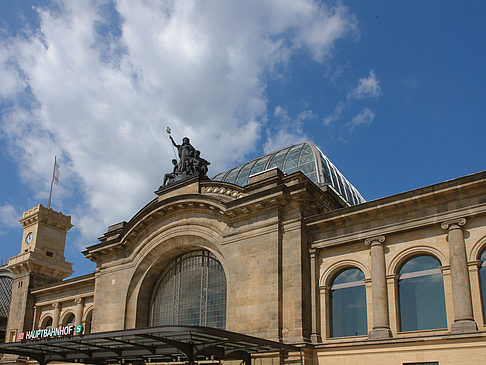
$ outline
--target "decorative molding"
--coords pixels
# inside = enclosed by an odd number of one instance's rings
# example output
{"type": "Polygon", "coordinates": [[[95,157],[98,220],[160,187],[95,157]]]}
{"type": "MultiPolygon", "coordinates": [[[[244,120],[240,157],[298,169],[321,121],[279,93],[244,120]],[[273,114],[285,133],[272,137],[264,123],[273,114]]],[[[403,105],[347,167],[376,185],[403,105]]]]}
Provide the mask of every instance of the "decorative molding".
{"type": "Polygon", "coordinates": [[[466,224],[466,219],[464,218],[456,218],[458,219],[449,220],[441,223],[441,228],[445,230],[448,230],[459,229],[466,224]]]}
{"type": "Polygon", "coordinates": [[[241,192],[236,189],[228,188],[230,187],[212,186],[206,186],[202,188],[202,193],[213,194],[225,195],[236,199],[241,198],[247,195],[241,192]]]}
{"type": "Polygon", "coordinates": [[[402,263],[415,256],[422,255],[420,254],[430,255],[438,259],[441,264],[441,267],[448,267],[449,263],[448,257],[440,250],[434,247],[420,245],[416,246],[409,247],[398,253],[393,257],[388,265],[386,273],[389,275],[397,274],[397,270],[401,265],[402,263]]]}
{"type": "Polygon", "coordinates": [[[379,236],[377,236],[365,239],[364,243],[368,246],[373,246],[383,244],[385,241],[385,236],[381,235],[379,236]]]}
{"type": "Polygon", "coordinates": [[[312,258],[316,258],[316,253],[317,253],[316,251],[318,250],[314,249],[309,249],[310,257],[312,258]]]}
{"type": "Polygon", "coordinates": [[[367,266],[361,262],[357,260],[351,259],[346,259],[334,263],[328,266],[323,270],[324,268],[321,263],[320,269],[319,278],[318,284],[319,282],[319,288],[324,286],[328,287],[335,274],[340,271],[347,268],[357,268],[361,270],[365,277],[365,281],[367,278],[371,278],[371,273],[367,266]]]}
{"type": "Polygon", "coordinates": [[[474,261],[479,260],[480,256],[482,253],[486,248],[486,235],[477,240],[474,244],[471,250],[468,254],[468,261],[474,261]]]}

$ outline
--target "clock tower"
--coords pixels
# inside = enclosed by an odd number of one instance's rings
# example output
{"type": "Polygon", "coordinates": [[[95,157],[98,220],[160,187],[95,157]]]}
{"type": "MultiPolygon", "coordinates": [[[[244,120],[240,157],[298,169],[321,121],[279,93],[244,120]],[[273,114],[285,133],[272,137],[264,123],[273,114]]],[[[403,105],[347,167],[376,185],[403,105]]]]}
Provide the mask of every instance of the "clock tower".
{"type": "Polygon", "coordinates": [[[10,259],[6,268],[13,273],[11,304],[7,329],[7,341],[11,342],[16,340],[17,333],[32,329],[33,322],[34,302],[29,290],[60,281],[72,274],[72,264],[65,261],[64,253],[66,234],[72,228],[71,217],[40,205],[24,212],[22,217],[19,221],[23,228],[23,232],[20,253],[10,259]]]}

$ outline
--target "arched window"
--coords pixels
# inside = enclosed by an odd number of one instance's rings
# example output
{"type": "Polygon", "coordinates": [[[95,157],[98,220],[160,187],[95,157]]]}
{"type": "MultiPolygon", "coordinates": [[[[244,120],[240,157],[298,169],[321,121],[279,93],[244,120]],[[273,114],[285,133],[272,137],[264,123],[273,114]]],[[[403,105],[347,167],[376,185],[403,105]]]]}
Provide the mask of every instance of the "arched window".
{"type": "Polygon", "coordinates": [[[213,254],[205,250],[200,250],[187,253],[177,258],[166,267],[154,289],[151,301],[150,326],[179,324],[183,325],[196,325],[225,329],[226,307],[226,280],[223,267],[213,254]]]}
{"type": "Polygon", "coordinates": [[[480,267],[479,274],[480,278],[481,296],[482,302],[483,316],[483,320],[485,324],[486,322],[486,250],[484,250],[481,255],[480,258],[480,267]]]}
{"type": "Polygon", "coordinates": [[[12,279],[11,274],[2,272],[0,270],[0,317],[8,318],[11,298],[12,286],[12,279]]]}
{"type": "Polygon", "coordinates": [[[366,296],[364,279],[364,275],[359,269],[351,268],[340,272],[334,279],[331,285],[330,299],[331,337],[339,337],[363,335],[367,333],[366,296]]]}
{"type": "Polygon", "coordinates": [[[440,269],[440,262],[432,256],[416,256],[403,264],[399,272],[399,280],[398,285],[399,293],[400,327],[400,331],[410,331],[447,328],[445,303],[442,273],[440,269]]]}
{"type": "Polygon", "coordinates": [[[75,323],[75,315],[72,313],[68,313],[64,318],[62,324],[64,326],[70,325],[74,325],[75,323]]]}
{"type": "Polygon", "coordinates": [[[42,329],[51,328],[53,323],[53,320],[51,316],[44,318],[44,319],[41,324],[40,328],[42,329]]]}
{"type": "Polygon", "coordinates": [[[85,334],[89,334],[91,333],[92,323],[92,315],[93,311],[91,309],[86,316],[86,318],[84,324],[84,328],[83,333],[85,334]]]}

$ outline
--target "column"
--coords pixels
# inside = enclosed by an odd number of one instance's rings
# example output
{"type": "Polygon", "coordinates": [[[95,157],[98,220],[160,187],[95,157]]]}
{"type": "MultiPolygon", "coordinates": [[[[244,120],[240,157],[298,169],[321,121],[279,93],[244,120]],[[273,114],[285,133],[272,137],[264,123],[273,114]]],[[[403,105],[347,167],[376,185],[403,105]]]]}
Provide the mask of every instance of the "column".
{"type": "Polygon", "coordinates": [[[75,326],[81,325],[82,324],[83,308],[83,300],[82,298],[79,298],[75,299],[76,306],[75,311],[75,326]]]}
{"type": "Polygon", "coordinates": [[[32,326],[32,330],[36,330],[38,319],[38,307],[35,305],[34,304],[33,311],[33,317],[32,326]]]}
{"type": "Polygon", "coordinates": [[[53,317],[52,328],[56,328],[59,327],[60,311],[60,303],[58,302],[54,303],[52,305],[53,309],[54,307],[53,317]]]}
{"type": "Polygon", "coordinates": [[[369,333],[369,338],[372,339],[388,338],[393,336],[392,335],[389,324],[388,299],[387,291],[386,274],[384,248],[383,244],[385,240],[384,235],[365,239],[365,244],[371,247],[371,269],[372,291],[373,321],[373,329],[369,333]]]}
{"type": "Polygon", "coordinates": [[[466,222],[466,218],[460,218],[454,220],[443,222],[440,227],[448,231],[447,239],[449,244],[449,249],[453,298],[454,310],[454,322],[451,327],[451,332],[458,333],[477,331],[477,326],[473,318],[472,301],[467,263],[466,252],[463,230],[462,229],[466,222]]]}
{"type": "Polygon", "coordinates": [[[318,343],[322,341],[319,329],[319,314],[320,308],[318,300],[319,300],[317,292],[318,288],[318,269],[316,253],[316,249],[310,249],[310,258],[311,280],[311,323],[311,339],[312,343],[318,343]]]}

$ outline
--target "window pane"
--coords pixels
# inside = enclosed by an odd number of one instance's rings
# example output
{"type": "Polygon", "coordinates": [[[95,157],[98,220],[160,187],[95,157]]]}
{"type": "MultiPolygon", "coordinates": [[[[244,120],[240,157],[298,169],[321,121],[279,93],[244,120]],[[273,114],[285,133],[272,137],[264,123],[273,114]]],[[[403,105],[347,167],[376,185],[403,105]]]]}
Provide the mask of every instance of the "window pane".
{"type": "Polygon", "coordinates": [[[255,162],[256,161],[252,161],[244,166],[243,167],[240,171],[236,179],[235,184],[243,186],[247,184],[250,171],[253,166],[255,162]]]}
{"type": "Polygon", "coordinates": [[[324,179],[324,182],[328,184],[332,184],[332,181],[329,168],[327,162],[323,156],[321,156],[321,162],[324,179]]]}
{"type": "Polygon", "coordinates": [[[365,286],[353,287],[335,290],[331,291],[331,337],[337,337],[354,336],[367,334],[366,305],[366,299],[365,286]]]}
{"type": "Polygon", "coordinates": [[[479,272],[480,277],[481,299],[482,299],[483,319],[484,323],[486,323],[486,249],[482,254],[480,258],[481,266],[479,272]]]}
{"type": "Polygon", "coordinates": [[[400,275],[407,273],[409,273],[426,270],[437,268],[439,268],[440,264],[438,260],[431,256],[418,256],[408,261],[404,264],[400,270],[400,275]]]}
{"type": "Polygon", "coordinates": [[[331,287],[331,298],[330,302],[331,306],[331,337],[337,337],[352,336],[363,335],[367,333],[366,300],[366,296],[364,279],[364,275],[359,269],[351,268],[343,271],[338,274],[333,281],[331,287]],[[343,287],[345,283],[353,283],[353,286],[343,287]]]}
{"type": "Polygon", "coordinates": [[[297,166],[298,162],[298,158],[303,145],[302,144],[300,145],[294,146],[289,152],[286,157],[283,170],[287,172],[291,169],[293,169],[293,171],[296,171],[297,166]]]}
{"type": "MultiPolygon", "coordinates": [[[[332,285],[346,283],[358,281],[363,281],[364,279],[364,274],[360,271],[362,270],[351,268],[353,269],[348,269],[344,271],[337,275],[332,284],[332,285]]],[[[364,281],[363,284],[364,286],[364,281]]]]}
{"type": "Polygon", "coordinates": [[[400,313],[401,331],[410,331],[447,328],[442,274],[430,275],[406,279],[399,281],[399,293],[400,313]]]}
{"type": "Polygon", "coordinates": [[[253,167],[250,173],[250,175],[256,174],[257,173],[263,171],[264,168],[266,163],[271,156],[272,155],[267,155],[258,160],[257,161],[253,167]]]}
{"type": "Polygon", "coordinates": [[[267,169],[272,169],[270,168],[276,167],[280,169],[282,172],[283,168],[282,168],[284,157],[285,157],[287,152],[288,152],[288,149],[286,149],[279,152],[275,155],[274,156],[271,161],[270,161],[267,169]]]}
{"type": "Polygon", "coordinates": [[[299,165],[305,164],[306,163],[313,162],[315,161],[314,154],[311,147],[309,145],[305,145],[302,150],[301,155],[300,153],[299,165]]]}
{"type": "Polygon", "coordinates": [[[230,171],[226,177],[224,179],[225,182],[233,183],[238,173],[241,168],[241,166],[230,171]]]}

